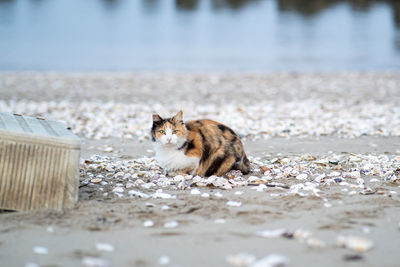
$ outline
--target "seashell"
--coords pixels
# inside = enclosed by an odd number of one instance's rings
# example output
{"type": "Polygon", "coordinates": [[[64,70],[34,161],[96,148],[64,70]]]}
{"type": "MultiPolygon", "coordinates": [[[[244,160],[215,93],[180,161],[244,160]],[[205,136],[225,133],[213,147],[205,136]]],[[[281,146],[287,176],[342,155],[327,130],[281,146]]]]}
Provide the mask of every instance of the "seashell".
{"type": "Polygon", "coordinates": [[[147,228],[152,227],[154,226],[154,222],[151,220],[146,220],[145,222],[144,220],[143,226],[147,228]]]}
{"type": "Polygon", "coordinates": [[[251,267],[271,267],[284,266],[288,264],[289,264],[289,259],[286,257],[282,255],[276,254],[271,254],[267,256],[266,256],[259,260],[251,264],[251,267]]]}
{"type": "Polygon", "coordinates": [[[109,265],[108,261],[104,260],[104,259],[92,257],[86,256],[82,259],[82,265],[86,267],[108,267],[109,265]]]}
{"type": "Polygon", "coordinates": [[[196,188],[192,189],[190,193],[193,195],[197,195],[201,194],[200,190],[196,188]]]}
{"type": "Polygon", "coordinates": [[[325,242],[322,241],[322,240],[314,238],[308,238],[306,241],[307,246],[311,247],[312,248],[325,248],[326,246],[325,242]]]}
{"type": "Polygon", "coordinates": [[[170,263],[170,258],[167,256],[163,256],[159,258],[158,263],[161,265],[166,265],[170,263]]]}
{"type": "Polygon", "coordinates": [[[205,198],[209,198],[210,196],[210,194],[208,193],[205,193],[201,194],[201,197],[205,198]]]}
{"type": "Polygon", "coordinates": [[[357,252],[365,252],[373,248],[373,242],[370,240],[361,237],[353,236],[339,236],[337,239],[337,244],[338,246],[347,248],[353,250],[357,252]]]}
{"type": "Polygon", "coordinates": [[[155,192],[157,193],[152,194],[153,199],[154,198],[167,199],[176,199],[176,195],[172,195],[167,193],[163,193],[162,190],[163,189],[160,189],[155,192]]]}
{"type": "Polygon", "coordinates": [[[255,262],[256,258],[254,255],[247,253],[243,252],[245,253],[240,253],[232,255],[228,255],[226,258],[226,262],[230,265],[236,267],[243,267],[250,266],[255,262]]]}
{"type": "Polygon", "coordinates": [[[226,205],[232,207],[239,207],[243,204],[241,202],[237,201],[227,201],[226,205]]]}
{"type": "Polygon", "coordinates": [[[120,178],[124,177],[125,173],[123,172],[118,172],[113,176],[116,178],[120,178]]]}
{"type": "Polygon", "coordinates": [[[113,189],[112,192],[119,193],[123,193],[124,192],[124,188],[122,187],[117,187],[113,189]]]}
{"type": "Polygon", "coordinates": [[[265,174],[267,172],[271,173],[272,172],[270,168],[263,166],[261,166],[260,169],[261,174],[265,174]]]}
{"type": "Polygon", "coordinates": [[[308,176],[307,174],[303,173],[298,175],[297,174],[296,179],[301,180],[306,180],[308,176]]]}
{"type": "Polygon", "coordinates": [[[306,154],[301,156],[301,160],[306,161],[312,161],[316,159],[315,157],[309,154],[306,154]]]}
{"type": "Polygon", "coordinates": [[[293,236],[295,239],[304,240],[309,238],[313,235],[312,234],[310,231],[301,229],[296,230],[293,234],[293,236]]]}
{"type": "Polygon", "coordinates": [[[339,172],[335,171],[330,173],[327,175],[330,177],[337,177],[341,175],[341,173],[339,172]]]}
{"type": "Polygon", "coordinates": [[[171,208],[167,205],[163,205],[161,208],[161,210],[168,210],[171,208]]]}
{"type": "Polygon", "coordinates": [[[108,243],[96,243],[96,249],[100,251],[103,251],[110,252],[114,251],[114,246],[108,243]]]}
{"type": "Polygon", "coordinates": [[[103,151],[108,153],[113,152],[114,148],[110,146],[106,146],[103,151]]]}
{"type": "Polygon", "coordinates": [[[224,196],[219,192],[217,192],[213,195],[218,198],[222,198],[224,196]]]}
{"type": "Polygon", "coordinates": [[[281,228],[280,229],[268,230],[259,231],[255,234],[258,236],[265,238],[276,238],[284,236],[284,235],[289,232],[285,229],[281,228]]]}
{"type": "Polygon", "coordinates": [[[164,225],[165,228],[175,228],[180,224],[176,221],[169,221],[171,222],[166,222],[164,225]]]}
{"type": "Polygon", "coordinates": [[[96,178],[92,179],[91,178],[90,182],[95,183],[99,183],[103,180],[102,179],[96,178]]]}
{"type": "Polygon", "coordinates": [[[48,248],[47,248],[43,246],[35,246],[34,245],[33,250],[34,253],[43,255],[48,254],[48,248]]]}

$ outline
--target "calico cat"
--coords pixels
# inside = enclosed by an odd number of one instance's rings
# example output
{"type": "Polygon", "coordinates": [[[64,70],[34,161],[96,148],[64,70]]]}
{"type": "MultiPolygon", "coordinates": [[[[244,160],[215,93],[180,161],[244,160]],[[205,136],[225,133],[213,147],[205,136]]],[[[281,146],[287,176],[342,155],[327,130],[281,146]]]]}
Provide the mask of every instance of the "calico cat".
{"type": "Polygon", "coordinates": [[[240,170],[244,175],[250,172],[250,163],[245,153],[239,137],[228,127],[220,123],[206,119],[183,122],[183,114],[180,110],[174,117],[165,119],[161,118],[158,114],[153,114],[153,123],[151,133],[153,143],[158,163],[168,172],[180,172],[207,177],[213,175],[222,176],[231,170],[240,170]]]}

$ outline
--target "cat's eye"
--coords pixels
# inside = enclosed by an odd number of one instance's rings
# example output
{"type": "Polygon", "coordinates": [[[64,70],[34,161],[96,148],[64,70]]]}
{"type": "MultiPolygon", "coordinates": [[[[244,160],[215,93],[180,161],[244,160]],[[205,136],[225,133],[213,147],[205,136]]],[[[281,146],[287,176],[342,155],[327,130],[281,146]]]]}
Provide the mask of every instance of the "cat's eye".
{"type": "Polygon", "coordinates": [[[165,131],[164,130],[160,130],[159,133],[161,134],[165,134],[165,131]]]}
{"type": "Polygon", "coordinates": [[[178,131],[177,130],[173,130],[173,134],[176,134],[178,131]]]}

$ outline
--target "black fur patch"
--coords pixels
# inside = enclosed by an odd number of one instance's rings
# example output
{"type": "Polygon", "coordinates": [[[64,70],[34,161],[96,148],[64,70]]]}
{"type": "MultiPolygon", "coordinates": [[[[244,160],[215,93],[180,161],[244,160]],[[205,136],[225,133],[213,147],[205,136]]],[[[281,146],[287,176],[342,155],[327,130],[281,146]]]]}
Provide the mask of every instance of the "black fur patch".
{"type": "Polygon", "coordinates": [[[193,129],[192,126],[186,123],[185,125],[187,130],[189,131],[193,129]]]}
{"type": "Polygon", "coordinates": [[[211,151],[211,147],[208,143],[202,131],[200,129],[199,131],[200,135],[201,135],[203,146],[203,150],[202,155],[200,161],[200,162],[204,162],[205,161],[209,158],[211,151]]]}
{"type": "Polygon", "coordinates": [[[191,150],[195,148],[193,141],[190,141],[187,145],[185,152],[186,153],[191,150]]]}
{"type": "Polygon", "coordinates": [[[215,158],[213,162],[211,164],[207,170],[205,174],[206,177],[210,176],[217,172],[220,167],[224,161],[225,159],[225,157],[224,156],[220,156],[216,158],[215,158]]]}
{"type": "Polygon", "coordinates": [[[232,135],[236,136],[236,134],[233,130],[228,127],[227,127],[224,125],[220,124],[216,126],[223,132],[223,133],[227,131],[229,131],[232,135]]]}

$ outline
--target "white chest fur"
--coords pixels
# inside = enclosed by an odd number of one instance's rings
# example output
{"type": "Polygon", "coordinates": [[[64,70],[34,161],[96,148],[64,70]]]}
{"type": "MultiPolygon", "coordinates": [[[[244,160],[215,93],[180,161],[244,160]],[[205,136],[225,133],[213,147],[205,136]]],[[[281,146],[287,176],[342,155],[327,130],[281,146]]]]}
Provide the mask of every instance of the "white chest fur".
{"type": "Polygon", "coordinates": [[[199,158],[195,157],[190,157],[186,156],[182,150],[177,150],[175,146],[171,147],[171,146],[160,145],[155,143],[154,146],[157,161],[165,170],[170,171],[177,171],[187,169],[193,169],[197,168],[199,162],[199,158]]]}

